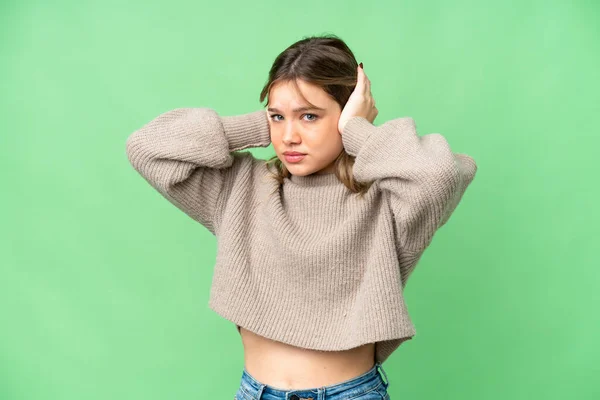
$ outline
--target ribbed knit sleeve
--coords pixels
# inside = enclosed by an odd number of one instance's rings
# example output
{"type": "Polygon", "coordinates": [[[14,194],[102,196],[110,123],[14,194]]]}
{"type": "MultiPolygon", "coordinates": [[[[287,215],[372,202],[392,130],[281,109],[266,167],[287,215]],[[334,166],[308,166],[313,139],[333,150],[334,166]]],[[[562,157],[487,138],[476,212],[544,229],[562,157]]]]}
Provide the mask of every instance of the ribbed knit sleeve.
{"type": "Polygon", "coordinates": [[[346,152],[356,157],[353,169],[353,176],[359,181],[378,181],[380,189],[387,191],[397,227],[398,242],[401,248],[417,257],[429,245],[437,229],[446,223],[457,206],[467,188],[474,178],[477,166],[473,158],[465,154],[453,153],[446,139],[440,133],[433,133],[421,136],[417,134],[415,122],[411,117],[396,118],[377,127],[362,117],[352,117],[346,124],[342,133],[342,139],[346,152]]]}
{"type": "Polygon", "coordinates": [[[211,108],[179,108],[163,113],[130,135],[126,141],[126,154],[132,166],[158,191],[168,200],[214,234],[218,228],[219,213],[226,201],[225,196],[231,192],[231,186],[238,183],[235,174],[227,173],[239,163],[251,163],[255,160],[249,152],[235,153],[236,151],[251,147],[266,147],[271,143],[267,115],[265,109],[235,116],[220,116],[211,108]]]}

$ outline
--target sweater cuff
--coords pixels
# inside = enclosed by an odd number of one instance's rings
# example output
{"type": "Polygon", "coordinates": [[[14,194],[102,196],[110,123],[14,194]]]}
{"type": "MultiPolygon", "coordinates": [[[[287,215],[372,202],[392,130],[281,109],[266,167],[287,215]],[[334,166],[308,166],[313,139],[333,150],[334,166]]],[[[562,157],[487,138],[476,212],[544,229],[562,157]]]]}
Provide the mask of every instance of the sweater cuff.
{"type": "Polygon", "coordinates": [[[346,152],[352,156],[356,156],[366,140],[378,128],[364,117],[356,116],[349,119],[344,126],[342,133],[342,141],[346,152]]]}
{"type": "Polygon", "coordinates": [[[455,153],[454,156],[460,167],[461,172],[464,176],[464,179],[469,183],[473,180],[478,168],[475,160],[470,156],[466,154],[460,153],[455,153]]]}
{"type": "Polygon", "coordinates": [[[271,142],[270,137],[270,130],[266,110],[260,110],[240,115],[228,116],[222,116],[221,119],[223,127],[228,143],[230,151],[236,151],[251,147],[265,147],[269,146],[271,142]]]}

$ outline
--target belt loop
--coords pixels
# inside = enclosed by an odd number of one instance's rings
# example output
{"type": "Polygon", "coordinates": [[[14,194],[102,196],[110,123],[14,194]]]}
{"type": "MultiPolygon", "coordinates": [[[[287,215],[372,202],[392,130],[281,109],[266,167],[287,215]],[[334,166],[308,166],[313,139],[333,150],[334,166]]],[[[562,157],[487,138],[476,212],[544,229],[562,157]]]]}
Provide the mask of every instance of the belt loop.
{"type": "Polygon", "coordinates": [[[257,393],[256,398],[258,400],[260,400],[262,396],[262,394],[266,386],[265,384],[260,384],[260,387],[257,393]]]}
{"type": "Polygon", "coordinates": [[[389,385],[389,380],[385,371],[383,368],[381,363],[379,362],[377,362],[376,365],[379,370],[382,373],[385,378],[384,382],[386,389],[389,385]]]}
{"type": "Polygon", "coordinates": [[[324,386],[318,389],[317,397],[317,400],[325,400],[327,395],[326,390],[326,386],[324,386]]]}

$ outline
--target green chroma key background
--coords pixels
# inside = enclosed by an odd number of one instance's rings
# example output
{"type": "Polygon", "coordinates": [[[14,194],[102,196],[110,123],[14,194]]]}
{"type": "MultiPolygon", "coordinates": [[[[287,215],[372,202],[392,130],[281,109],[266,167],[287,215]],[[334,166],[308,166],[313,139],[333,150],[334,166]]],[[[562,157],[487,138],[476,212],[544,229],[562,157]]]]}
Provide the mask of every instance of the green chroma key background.
{"type": "MultiPolygon", "coordinates": [[[[439,230],[409,281],[404,294],[418,333],[386,361],[391,399],[600,399],[600,317],[600,262],[598,254],[600,147],[600,3],[592,1],[335,1],[269,2],[221,1],[10,1],[0,4],[0,154],[2,191],[0,257],[0,398],[9,400],[230,399],[237,390],[244,362],[241,341],[233,325],[207,308],[217,241],[209,232],[162,198],[130,167],[124,151],[127,136],[161,113],[178,107],[211,107],[223,115],[243,114],[263,107],[257,99],[275,55],[304,36],[333,33],[345,40],[365,67],[379,111],[375,124],[407,115],[414,118],[420,135],[437,132],[445,135],[454,152],[468,153],[478,162],[478,174],[448,224],[439,230]]],[[[264,159],[274,154],[272,146],[251,151],[264,159]]]]}

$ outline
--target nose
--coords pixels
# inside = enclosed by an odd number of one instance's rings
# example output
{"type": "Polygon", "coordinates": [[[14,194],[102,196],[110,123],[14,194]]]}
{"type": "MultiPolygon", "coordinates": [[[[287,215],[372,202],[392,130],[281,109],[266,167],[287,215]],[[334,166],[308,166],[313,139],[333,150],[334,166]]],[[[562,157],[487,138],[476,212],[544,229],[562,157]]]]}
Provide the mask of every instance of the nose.
{"type": "Polygon", "coordinates": [[[285,125],[284,131],[282,137],[282,141],[287,145],[291,144],[292,143],[299,143],[300,139],[300,137],[297,130],[295,125],[291,122],[285,125]]]}

